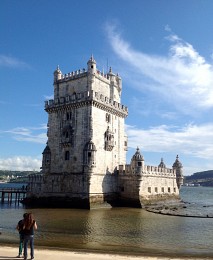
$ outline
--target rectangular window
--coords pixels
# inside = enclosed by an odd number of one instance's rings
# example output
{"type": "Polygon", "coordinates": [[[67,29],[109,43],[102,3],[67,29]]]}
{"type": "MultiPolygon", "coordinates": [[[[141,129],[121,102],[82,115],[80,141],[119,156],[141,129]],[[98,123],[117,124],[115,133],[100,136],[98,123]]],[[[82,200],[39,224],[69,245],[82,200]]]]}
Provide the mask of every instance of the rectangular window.
{"type": "Polygon", "coordinates": [[[65,154],[65,160],[69,160],[70,159],[70,155],[69,151],[66,151],[65,154]]]}
{"type": "Polygon", "coordinates": [[[174,193],[176,193],[176,188],[174,188],[174,193]]]}
{"type": "Polygon", "coordinates": [[[171,190],[170,187],[168,187],[168,191],[170,194],[171,190]]]}
{"type": "Polygon", "coordinates": [[[158,188],[156,186],[155,188],[155,192],[157,193],[158,192],[158,188]]]}
{"type": "Polygon", "coordinates": [[[142,166],[142,163],[140,162],[138,162],[138,166],[142,166]]]}
{"type": "Polygon", "coordinates": [[[151,187],[148,187],[148,192],[151,193],[151,187]]]}
{"type": "Polygon", "coordinates": [[[161,190],[162,193],[164,193],[164,187],[162,187],[161,190]]]}

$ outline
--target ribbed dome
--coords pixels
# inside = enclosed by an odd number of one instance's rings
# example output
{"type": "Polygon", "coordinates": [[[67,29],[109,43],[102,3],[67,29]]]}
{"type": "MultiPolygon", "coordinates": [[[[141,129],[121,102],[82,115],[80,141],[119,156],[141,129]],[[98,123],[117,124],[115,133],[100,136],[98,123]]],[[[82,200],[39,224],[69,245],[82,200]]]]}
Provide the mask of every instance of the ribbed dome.
{"type": "Polygon", "coordinates": [[[87,64],[90,63],[96,63],[95,59],[94,58],[92,54],[90,58],[87,63],[87,64]]]}
{"type": "Polygon", "coordinates": [[[87,142],[84,148],[84,150],[91,151],[97,151],[95,146],[93,142],[90,140],[91,141],[87,142]]]}
{"type": "Polygon", "coordinates": [[[173,165],[174,168],[182,168],[183,167],[181,162],[179,161],[179,157],[177,154],[176,159],[176,160],[173,165]]]}
{"type": "Polygon", "coordinates": [[[144,161],[144,159],[140,152],[139,148],[137,147],[136,151],[132,158],[132,160],[143,161],[144,161]]]}
{"type": "Polygon", "coordinates": [[[161,158],[161,161],[158,167],[165,168],[166,168],[166,166],[163,160],[163,158],[161,158]]]}
{"type": "Polygon", "coordinates": [[[58,64],[56,71],[55,69],[54,74],[61,74],[62,73],[59,67],[59,66],[58,64]]]}

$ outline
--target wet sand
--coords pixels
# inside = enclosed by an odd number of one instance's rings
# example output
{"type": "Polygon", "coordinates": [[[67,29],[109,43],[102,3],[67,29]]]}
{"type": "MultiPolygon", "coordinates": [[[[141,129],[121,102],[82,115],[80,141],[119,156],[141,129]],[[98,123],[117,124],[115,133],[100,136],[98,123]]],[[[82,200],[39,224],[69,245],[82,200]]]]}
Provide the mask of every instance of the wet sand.
{"type": "MultiPolygon", "coordinates": [[[[160,256],[136,256],[124,255],[93,253],[81,252],[67,251],[53,250],[36,248],[35,251],[35,260],[60,260],[58,259],[68,260],[72,259],[73,260],[95,260],[93,259],[102,260],[155,260],[186,260],[192,259],[190,260],[212,259],[210,258],[194,258],[190,257],[186,258],[166,257],[160,256]]],[[[19,259],[17,256],[18,248],[9,246],[0,246],[0,259],[3,260],[10,260],[19,259]]],[[[30,259],[30,257],[27,258],[30,259]]]]}

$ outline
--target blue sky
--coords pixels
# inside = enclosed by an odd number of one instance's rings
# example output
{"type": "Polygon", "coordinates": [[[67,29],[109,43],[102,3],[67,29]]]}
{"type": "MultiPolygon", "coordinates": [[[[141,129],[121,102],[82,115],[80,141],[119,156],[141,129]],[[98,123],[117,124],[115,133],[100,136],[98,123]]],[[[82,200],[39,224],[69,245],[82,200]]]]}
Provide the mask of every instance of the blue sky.
{"type": "Polygon", "coordinates": [[[98,69],[106,71],[111,66],[113,71],[121,76],[123,84],[122,104],[128,106],[129,115],[126,121],[126,131],[128,135],[129,147],[127,159],[128,164],[138,145],[147,165],[158,165],[162,156],[167,167],[171,167],[178,153],[186,176],[198,171],[213,169],[213,35],[212,31],[213,19],[213,1],[209,0],[145,0],[120,1],[111,0],[105,1],[89,0],[74,1],[63,0],[59,1],[53,0],[0,0],[0,92],[0,169],[15,170],[39,170],[41,163],[41,155],[47,140],[46,133],[47,115],[44,109],[44,101],[50,99],[53,94],[53,73],[58,64],[64,74],[87,67],[87,63],[92,53],[96,61],[98,69]]]}

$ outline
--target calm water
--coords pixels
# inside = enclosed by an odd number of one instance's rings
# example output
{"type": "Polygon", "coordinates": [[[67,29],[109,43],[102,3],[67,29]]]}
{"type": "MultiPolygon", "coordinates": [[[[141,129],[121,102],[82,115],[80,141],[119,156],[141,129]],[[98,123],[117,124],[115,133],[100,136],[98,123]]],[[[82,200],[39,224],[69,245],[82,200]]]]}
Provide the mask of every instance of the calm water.
{"type": "MultiPolygon", "coordinates": [[[[160,215],[148,212],[142,209],[118,208],[98,208],[92,210],[60,209],[31,209],[36,219],[39,228],[35,236],[35,244],[40,246],[65,248],[73,250],[92,250],[106,252],[138,254],[169,255],[201,256],[203,260],[207,256],[213,260],[213,218],[203,218],[181,217],[168,216],[160,215]]],[[[195,214],[213,215],[213,188],[197,187],[183,187],[181,191],[181,196],[184,201],[189,203],[186,210],[195,214]]],[[[24,209],[22,205],[17,206],[4,204],[0,209],[0,230],[2,233],[0,236],[0,244],[14,243],[18,244],[18,235],[15,229],[18,220],[22,218],[23,213],[30,210],[24,209]]]]}

